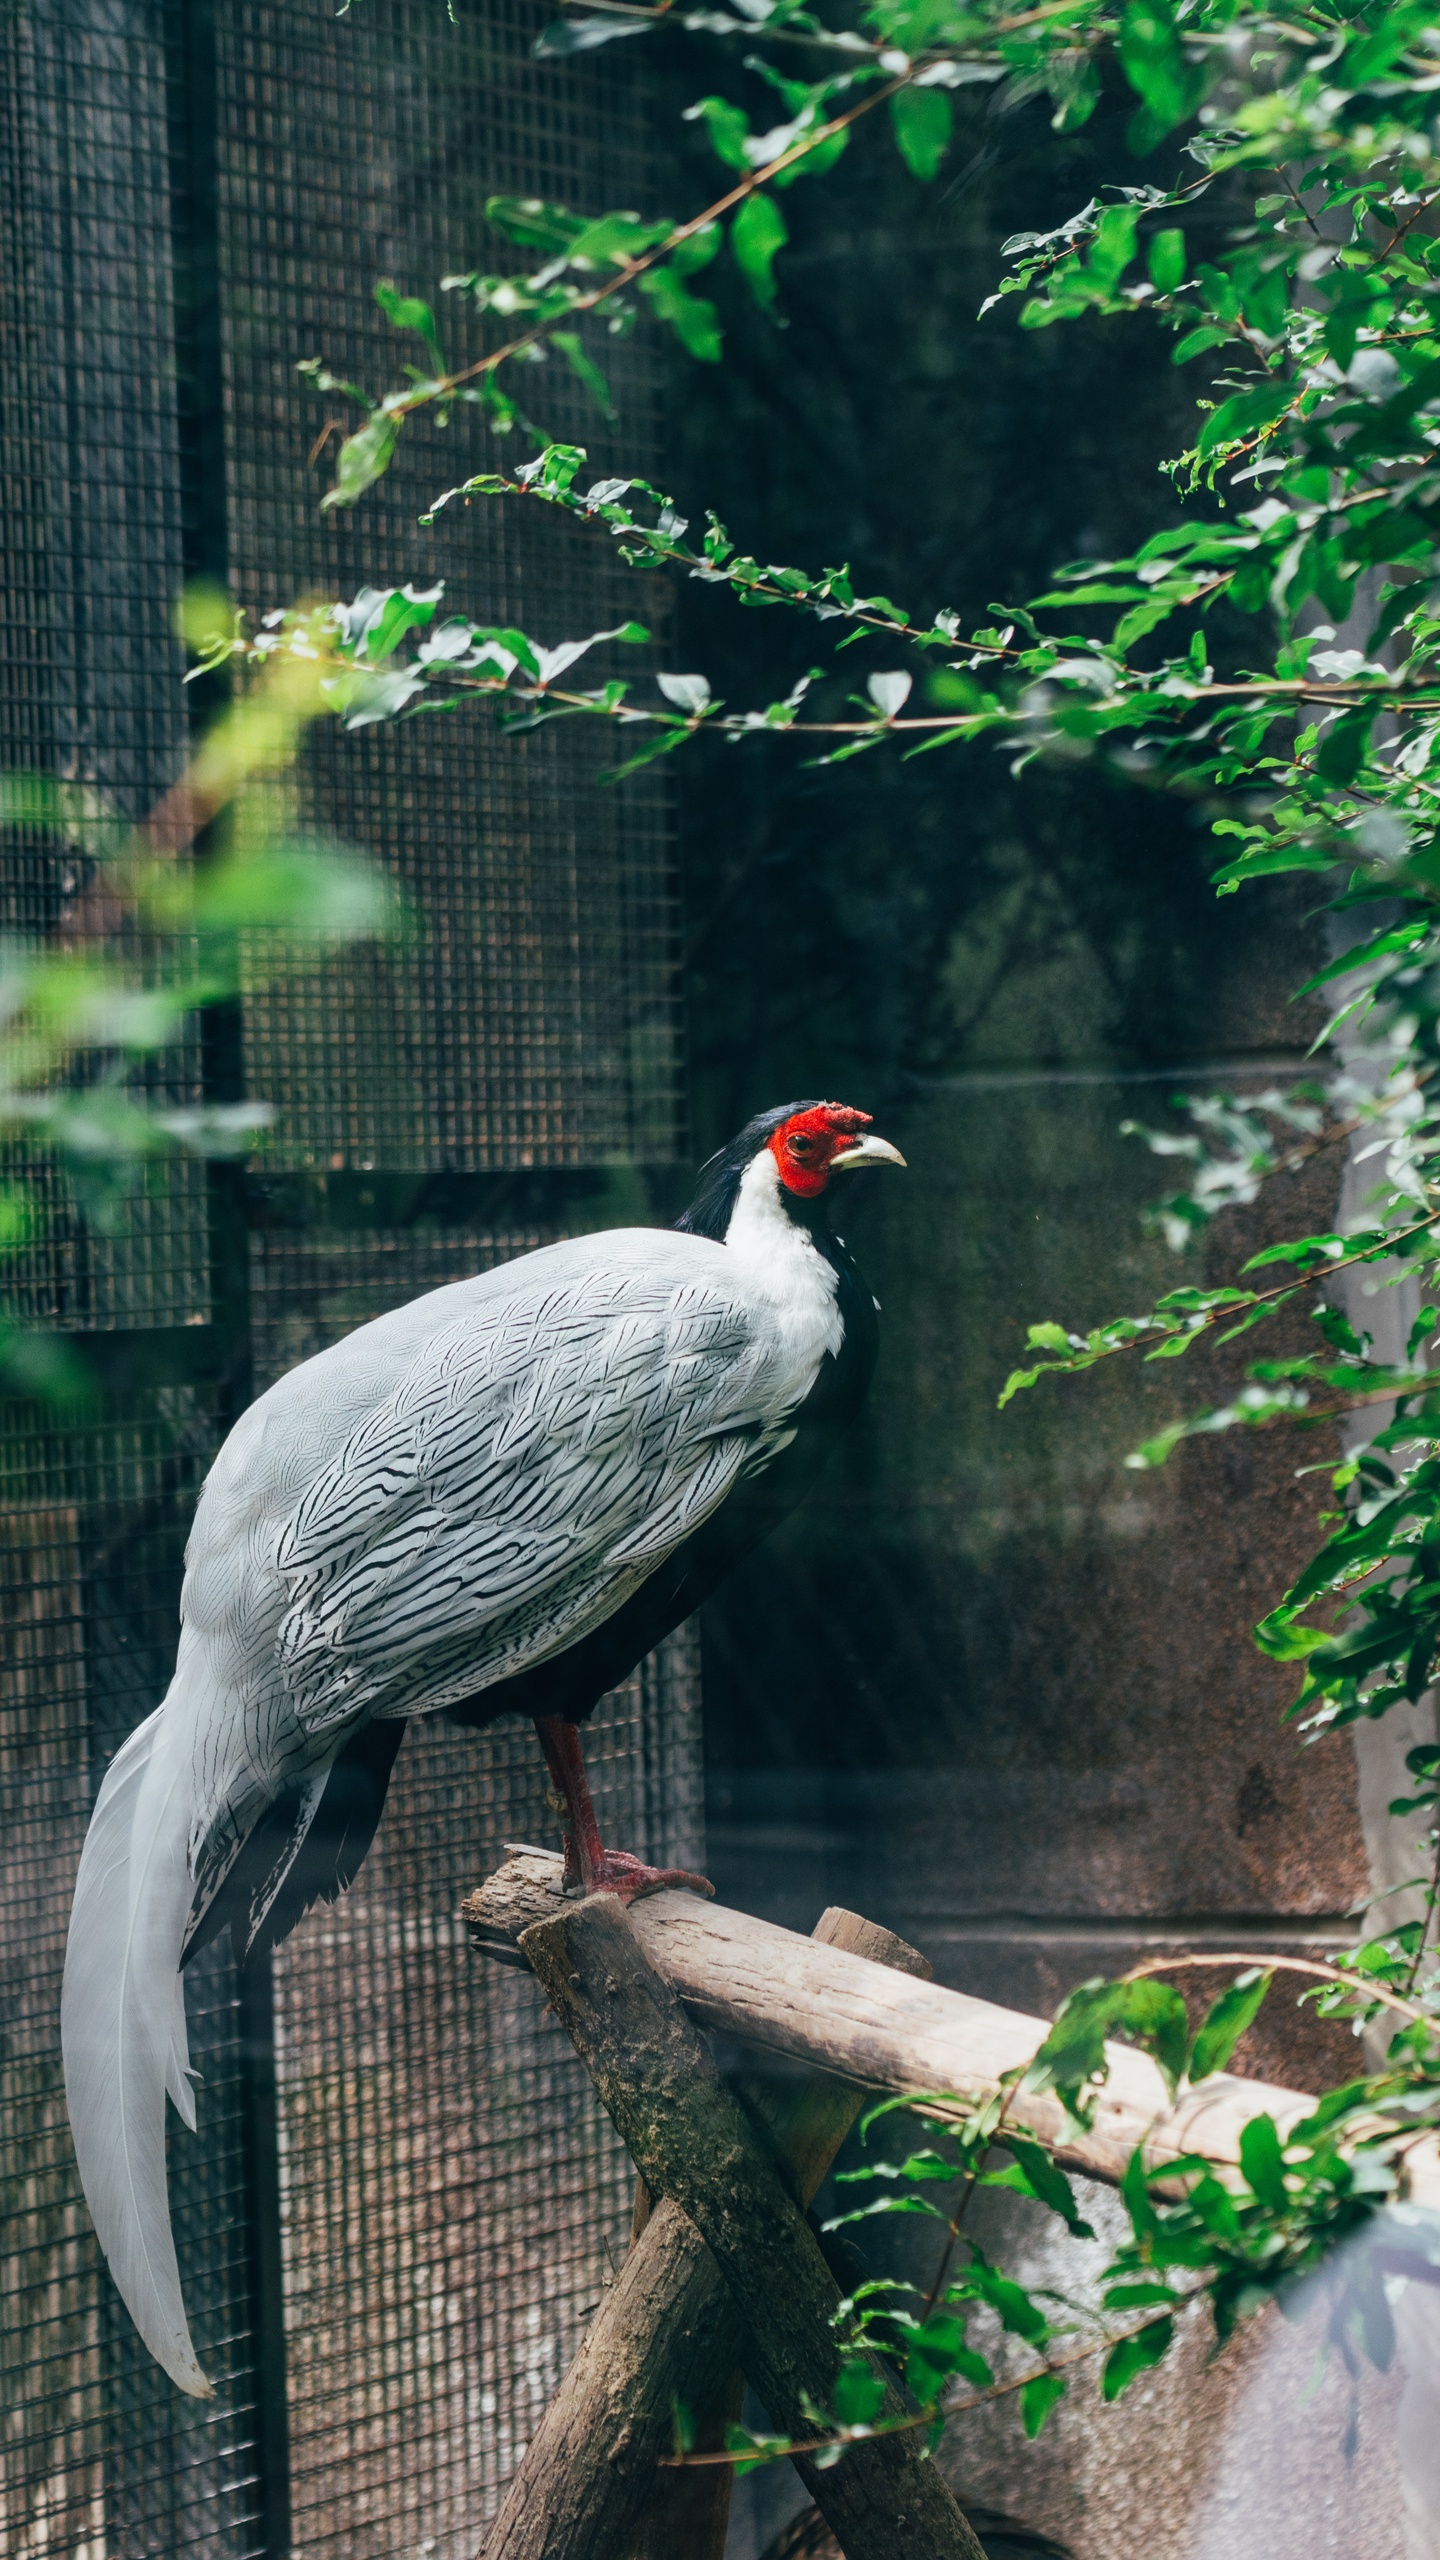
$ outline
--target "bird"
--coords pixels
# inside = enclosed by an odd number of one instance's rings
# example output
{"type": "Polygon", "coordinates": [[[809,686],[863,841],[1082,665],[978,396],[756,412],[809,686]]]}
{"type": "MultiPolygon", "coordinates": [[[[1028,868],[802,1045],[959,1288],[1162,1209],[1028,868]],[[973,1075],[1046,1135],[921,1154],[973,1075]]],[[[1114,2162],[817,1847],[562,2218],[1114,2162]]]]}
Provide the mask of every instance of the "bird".
{"type": "Polygon", "coordinates": [[[184,1997],[185,1963],[227,1924],[242,1960],[279,1943],[310,1906],[344,1891],[372,1842],[407,1718],[440,1714],[471,1728],[517,1712],[532,1716],[566,1820],[562,1889],[633,1898],[666,1887],[714,1890],[687,1870],[657,1869],[602,1841],[585,1775],[578,1726],[800,1498],[865,1397],[878,1349],[877,1305],[830,1220],[831,1182],[851,1169],[905,1162],[862,1109],[804,1100],[761,1113],[700,1170],[691,1204],[670,1229],[626,1228],[555,1243],[430,1293],[355,1330],[276,1381],[235,1422],[203,1485],[186,1551],[176,1672],[163,1701],[120,1747],[100,1786],[77,1872],[63,1976],[61,2030],[67,2104],[82,2185],[111,2274],[148,2349],[184,2393],[213,2396],[191,2340],[168,2213],[165,2099],[196,2130],[184,1997]]]}

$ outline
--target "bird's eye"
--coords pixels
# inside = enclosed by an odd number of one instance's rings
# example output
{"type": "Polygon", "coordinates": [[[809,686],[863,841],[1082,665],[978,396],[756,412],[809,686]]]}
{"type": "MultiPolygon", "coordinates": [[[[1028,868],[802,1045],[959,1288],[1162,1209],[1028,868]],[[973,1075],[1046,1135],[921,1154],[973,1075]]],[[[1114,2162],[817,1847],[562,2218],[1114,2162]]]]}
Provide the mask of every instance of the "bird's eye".
{"type": "Polygon", "coordinates": [[[789,1144],[791,1152],[800,1155],[806,1155],[812,1151],[814,1142],[811,1138],[802,1134],[797,1134],[790,1137],[789,1144]]]}

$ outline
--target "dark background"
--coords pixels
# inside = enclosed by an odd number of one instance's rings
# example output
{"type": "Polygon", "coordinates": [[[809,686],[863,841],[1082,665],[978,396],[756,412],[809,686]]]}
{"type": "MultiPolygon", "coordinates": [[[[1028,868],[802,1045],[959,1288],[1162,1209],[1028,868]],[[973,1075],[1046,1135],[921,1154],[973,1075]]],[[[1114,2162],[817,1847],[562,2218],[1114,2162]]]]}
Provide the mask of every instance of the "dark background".
{"type": "MultiPolygon", "coordinates": [[[[1286,999],[1304,972],[1300,919],[1275,899],[1215,900],[1204,816],[1076,762],[1011,773],[1008,755],[983,747],[814,770],[800,741],[710,748],[680,765],[693,1137],[701,1156],[757,1108],[806,1093],[865,1105],[911,1166],[844,1193],[842,1222],[883,1304],[881,1365],[867,1415],[816,1497],[718,1596],[703,1623],[710,1864],[722,1897],[807,1927],[827,1898],[854,1903],[922,1941],[950,1980],[1037,2007],[1156,1931],[1222,1945],[1239,1925],[1285,1938],[1328,1933],[1364,1879],[1348,1743],[1302,1754],[1279,1719],[1292,1682],[1254,1654],[1248,1632],[1308,1549],[1316,1502],[1279,1439],[1188,1447],[1160,1474],[1126,1472],[1123,1455],[1159,1423],[1221,1391],[1226,1375],[1122,1362],[995,1411],[1032,1319],[1091,1325],[1188,1278],[1227,1277],[1261,1240],[1333,1209],[1333,1169],[1290,1183],[1179,1262],[1140,1225],[1166,1174],[1119,1123],[1165,1120],[1177,1091],[1220,1083],[1251,1091],[1300,1059],[1311,1028],[1286,999]]],[[[985,92],[960,92],[950,159],[928,190],[908,176],[877,114],[831,176],[787,191],[777,326],[720,261],[705,275],[727,329],[724,367],[690,367],[675,397],[669,484],[691,517],[712,506],[745,552],[814,570],[836,561],[919,616],[951,603],[967,630],[1042,589],[1062,561],[1125,553],[1183,509],[1159,462],[1190,442],[1198,382],[1143,319],[1021,330],[1018,298],[976,317],[1002,275],[1005,237],[1065,219],[1104,181],[1166,178],[1127,156],[1118,99],[1077,136],[1056,136],[1043,99],[996,115],[985,92]]],[[[764,703],[830,654],[825,629],[691,584],[681,592],[673,665],[702,668],[735,705],[764,703]]],[[[907,653],[869,639],[844,653],[828,704],[907,653]]],[[[703,202],[718,174],[693,125],[676,201],[703,202]]],[[[710,85],[690,49],[671,73],[666,115],[710,85]]],[[[1299,2040],[1280,2029],[1264,2059],[1303,2070],[1299,2040]]]]}

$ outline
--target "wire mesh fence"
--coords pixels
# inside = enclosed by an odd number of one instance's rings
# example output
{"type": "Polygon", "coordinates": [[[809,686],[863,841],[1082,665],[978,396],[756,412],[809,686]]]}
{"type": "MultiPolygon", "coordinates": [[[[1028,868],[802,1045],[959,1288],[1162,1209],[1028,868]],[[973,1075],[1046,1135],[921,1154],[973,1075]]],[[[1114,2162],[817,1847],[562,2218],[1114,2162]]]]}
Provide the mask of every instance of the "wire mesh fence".
{"type": "MultiPolygon", "coordinates": [[[[576,2090],[571,2052],[530,1977],[478,1962],[454,1915],[471,1882],[497,1864],[504,1839],[554,1840],[542,1766],[529,1731],[506,1725],[479,1736],[428,1723],[409,1728],[377,1846],[343,1904],[311,1915],[276,1957],[275,1980],[294,2549],[308,2560],[383,2560],[404,2551],[468,2560],[576,2347],[586,2319],[623,2255],[632,2200],[626,2157],[606,2118],[576,2090]]],[[[700,1851],[694,1662],[688,1640],[678,1638],[615,1696],[587,1730],[587,1761],[602,1823],[616,1836],[687,1858],[700,1851]]]]}
{"type": "MultiPolygon", "coordinates": [[[[644,134],[631,83],[599,79],[590,114],[577,113],[574,83],[526,58],[539,18],[509,0],[446,21],[429,0],[402,0],[337,27],[330,0],[250,0],[217,16],[217,155],[227,398],[231,571],[236,597],[258,614],[277,603],[277,562],[292,593],[354,594],[363,585],[446,583],[447,601],[553,641],[618,625],[634,607],[607,547],[574,540],[561,526],[515,525],[491,503],[449,509],[430,530],[416,522],[429,501],[496,450],[473,409],[455,408],[448,428],[403,436],[374,507],[319,510],[339,429],[358,414],[334,393],[317,400],[295,362],[322,353],[334,374],[378,392],[395,382],[418,345],[388,324],[370,291],[379,276],[431,293],[442,332],[461,357],[479,347],[461,295],[433,290],[482,256],[485,196],[510,192],[578,204],[627,202],[644,188],[644,134]]],[[[250,1079],[282,1109],[279,1161],[323,1166],[573,1164],[673,1152],[678,1104],[674,950],[667,784],[652,776],[606,792],[589,787],[603,754],[566,728],[507,743],[477,720],[428,721],[316,743],[310,761],[310,804],[338,834],[379,854],[419,908],[417,933],[399,955],[349,955],[305,977],[281,979],[246,1006],[250,1079]]],[[[654,450],[659,382],[641,342],[622,340],[608,360],[629,456],[654,450]]],[[[535,414],[551,432],[598,447],[602,421],[562,366],[530,367],[535,414]]]]}
{"type": "MultiPolygon", "coordinates": [[[[215,2402],[185,2401],[145,2355],[98,2259],[68,2140],[58,2048],[58,1985],[74,1864],[104,1766],[169,1682],[185,1532],[203,1474],[243,1395],[390,1305],[567,1232],[578,1169],[672,1160],[682,1140],[671,810],[663,777],[597,793],[587,744],[550,731],[509,743],[467,721],[427,722],[389,737],[316,739],[301,774],[302,823],[371,854],[405,893],[403,936],[297,971],[256,963],[239,1013],[245,1083],[278,1113],[262,1178],[222,1186],[200,1165],[158,1166],[101,1217],[43,1157],[12,1162],[33,1201],[32,1238],[0,1271],[12,1315],[113,1348],[138,1381],[79,1410],[0,1399],[0,2375],[0,2549],[20,2560],[470,2557],[621,2243],[629,2199],[624,2160],[525,1983],[478,1968],[455,1934],[455,1906],[510,1836],[548,1838],[542,1762],[527,1729],[411,1728],[378,1842],[350,1895],[306,1919],[266,1973],[242,1975],[222,1940],[187,1975],[200,2134],[172,2126],[170,2182],[183,2282],[215,2402]],[[534,1193],[521,1217],[489,1215],[484,1184],[525,1167],[534,1193]],[[446,1178],[447,1207],[400,1202],[405,1173],[446,1178]]],[[[444,574],[455,605],[557,641],[624,619],[613,563],[562,534],[472,509],[418,529],[423,503],[490,454],[476,410],[402,454],[359,518],[320,513],[325,418],[295,366],[312,353],[381,389],[409,354],[373,303],[380,275],[422,292],[482,259],[485,195],[526,192],[583,205],[646,200],[644,108],[602,62],[582,95],[528,55],[542,16],[509,0],[446,8],[412,0],[337,18],[326,0],[19,0],[0,22],[0,190],[8,231],[0,301],[0,418],[11,482],[0,524],[0,772],[70,785],[73,826],[0,805],[0,929],[30,942],[79,932],[97,863],[176,776],[188,747],[175,606],[186,571],[221,568],[247,609],[444,574]]],[[[601,1818],[644,1855],[699,1859],[698,1702],[694,1650],[682,1635],[601,1710],[592,1764],[601,1818]]],[[[612,369],[631,467],[654,451],[662,386],[650,357],[627,341],[612,369]]],[[[570,377],[537,368],[536,414],[608,459],[570,377]]],[[[191,1031],[162,1054],[151,1087],[190,1101],[205,1089],[207,1054],[191,1031]]]]}

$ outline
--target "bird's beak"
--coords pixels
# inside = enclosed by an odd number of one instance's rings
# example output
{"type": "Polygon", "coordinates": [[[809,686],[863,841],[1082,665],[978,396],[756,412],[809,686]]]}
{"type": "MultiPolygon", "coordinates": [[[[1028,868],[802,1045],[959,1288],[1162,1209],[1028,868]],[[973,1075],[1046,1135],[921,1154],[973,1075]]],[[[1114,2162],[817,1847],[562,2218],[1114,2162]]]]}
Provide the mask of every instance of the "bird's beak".
{"type": "Polygon", "coordinates": [[[882,1138],[869,1134],[860,1136],[829,1159],[829,1171],[845,1168],[886,1164],[905,1167],[906,1160],[896,1147],[882,1138]]]}

